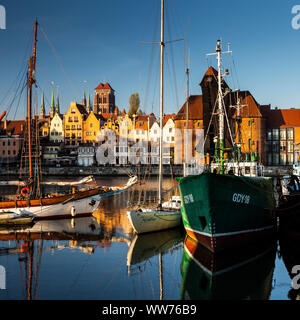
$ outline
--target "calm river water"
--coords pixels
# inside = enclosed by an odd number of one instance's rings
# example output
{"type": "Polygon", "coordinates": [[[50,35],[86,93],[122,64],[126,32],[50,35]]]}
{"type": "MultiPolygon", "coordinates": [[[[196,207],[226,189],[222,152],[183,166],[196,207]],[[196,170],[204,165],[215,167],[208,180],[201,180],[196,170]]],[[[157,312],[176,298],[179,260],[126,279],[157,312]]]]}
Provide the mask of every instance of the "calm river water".
{"type": "MultiPolygon", "coordinates": [[[[138,236],[133,233],[126,215],[127,208],[138,201],[145,203],[155,201],[157,186],[157,179],[152,179],[145,184],[136,186],[129,191],[112,197],[103,199],[97,211],[90,217],[61,220],[40,221],[31,227],[24,230],[0,230],[0,293],[0,300],[41,299],[54,300],[67,299],[94,300],[123,299],[157,300],[162,299],[228,299],[283,300],[296,299],[298,292],[292,288],[291,270],[294,265],[300,264],[300,254],[299,243],[291,246],[288,239],[246,250],[241,254],[233,253],[224,257],[215,257],[185,237],[184,227],[167,231],[138,236]],[[195,249],[191,255],[191,248],[195,249]]],[[[96,179],[104,185],[117,185],[125,182],[127,178],[96,179]]],[[[176,182],[168,178],[164,183],[164,189],[170,189],[176,182]]]]}

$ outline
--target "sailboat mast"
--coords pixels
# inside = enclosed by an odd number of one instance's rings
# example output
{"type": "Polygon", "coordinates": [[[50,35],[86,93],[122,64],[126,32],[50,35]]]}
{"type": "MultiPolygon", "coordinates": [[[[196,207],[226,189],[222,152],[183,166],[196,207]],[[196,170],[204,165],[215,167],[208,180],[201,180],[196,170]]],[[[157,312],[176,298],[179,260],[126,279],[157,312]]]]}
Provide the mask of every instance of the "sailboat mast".
{"type": "Polygon", "coordinates": [[[187,64],[186,71],[186,83],[187,81],[186,88],[186,121],[185,140],[184,138],[185,144],[185,148],[184,167],[184,176],[188,175],[187,174],[187,170],[188,154],[188,142],[189,136],[188,131],[189,125],[188,127],[189,119],[189,69],[187,64]]]}
{"type": "MultiPolygon", "coordinates": [[[[28,142],[29,164],[29,177],[31,181],[33,178],[32,157],[32,134],[31,130],[32,118],[32,86],[35,82],[35,74],[36,58],[36,54],[37,32],[37,19],[35,22],[34,33],[34,37],[33,54],[29,59],[28,80],[28,93],[27,112],[27,116],[28,138],[28,142]]],[[[32,191],[32,184],[30,187],[30,191],[32,191]]]]}
{"type": "Polygon", "coordinates": [[[160,140],[159,151],[160,155],[159,162],[159,190],[158,203],[160,207],[162,203],[162,186],[163,166],[162,162],[163,156],[163,126],[164,104],[164,45],[165,47],[164,38],[164,0],[161,0],[161,31],[160,52],[160,140]]]}
{"type": "Polygon", "coordinates": [[[220,173],[223,174],[224,172],[224,115],[222,101],[222,85],[221,64],[221,41],[219,40],[218,39],[216,49],[218,65],[218,102],[219,132],[219,141],[220,169],[220,173]]]}

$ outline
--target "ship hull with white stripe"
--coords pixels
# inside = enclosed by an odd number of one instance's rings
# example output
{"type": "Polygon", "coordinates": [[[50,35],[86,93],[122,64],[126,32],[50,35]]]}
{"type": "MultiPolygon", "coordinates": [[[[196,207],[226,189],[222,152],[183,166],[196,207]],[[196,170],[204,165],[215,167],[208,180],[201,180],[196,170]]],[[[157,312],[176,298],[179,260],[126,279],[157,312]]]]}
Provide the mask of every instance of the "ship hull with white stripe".
{"type": "Polygon", "coordinates": [[[265,178],[257,178],[241,177],[230,175],[222,175],[206,172],[196,176],[190,176],[180,179],[179,186],[182,204],[182,217],[184,226],[188,235],[195,240],[201,243],[210,250],[214,252],[229,248],[243,246],[255,241],[269,237],[274,235],[276,230],[276,222],[274,210],[275,204],[272,180],[265,178]]]}

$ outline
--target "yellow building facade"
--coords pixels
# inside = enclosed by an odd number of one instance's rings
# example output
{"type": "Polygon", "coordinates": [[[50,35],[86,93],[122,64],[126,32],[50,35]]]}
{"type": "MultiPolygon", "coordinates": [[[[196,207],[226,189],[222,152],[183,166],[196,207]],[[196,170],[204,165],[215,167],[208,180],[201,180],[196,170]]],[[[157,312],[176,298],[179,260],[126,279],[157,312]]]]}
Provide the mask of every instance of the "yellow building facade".
{"type": "Polygon", "coordinates": [[[86,119],[88,115],[87,111],[85,107],[72,101],[68,110],[64,116],[64,123],[65,143],[68,145],[74,145],[78,143],[80,143],[84,141],[84,122],[86,119]]]}

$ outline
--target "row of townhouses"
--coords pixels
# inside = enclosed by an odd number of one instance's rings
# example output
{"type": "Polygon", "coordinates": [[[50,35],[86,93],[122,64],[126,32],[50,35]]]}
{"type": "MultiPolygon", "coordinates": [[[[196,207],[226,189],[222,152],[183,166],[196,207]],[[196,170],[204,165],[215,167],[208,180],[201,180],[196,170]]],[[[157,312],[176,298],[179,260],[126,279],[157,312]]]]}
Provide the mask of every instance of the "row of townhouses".
{"type": "MultiPolygon", "coordinates": [[[[49,112],[47,114],[43,94],[41,103],[40,114],[38,118],[39,134],[43,164],[56,166],[69,165],[85,166],[111,164],[123,165],[140,163],[147,164],[158,164],[160,131],[159,120],[154,114],[129,116],[125,110],[121,111],[115,104],[115,92],[108,83],[100,84],[94,89],[94,101],[84,93],[81,103],[71,102],[69,108],[65,114],[60,113],[59,97],[52,96],[49,112]]],[[[272,166],[290,166],[299,161],[300,149],[300,109],[272,109],[270,105],[260,105],[249,91],[233,91],[224,80],[223,89],[226,94],[224,100],[228,124],[231,129],[225,132],[225,142],[227,149],[226,156],[229,161],[235,157],[232,143],[241,145],[242,161],[256,160],[265,165],[272,166]],[[237,112],[237,105],[241,107],[237,112]]],[[[215,153],[215,140],[218,130],[218,123],[212,116],[218,92],[217,79],[217,71],[211,66],[204,75],[200,83],[202,94],[190,96],[188,101],[179,110],[177,114],[165,115],[163,121],[163,163],[179,165],[185,162],[192,163],[209,163],[214,159],[215,153]]],[[[1,120],[0,125],[0,160],[2,164],[17,162],[22,148],[25,131],[25,121],[17,121],[1,120]]]]}

